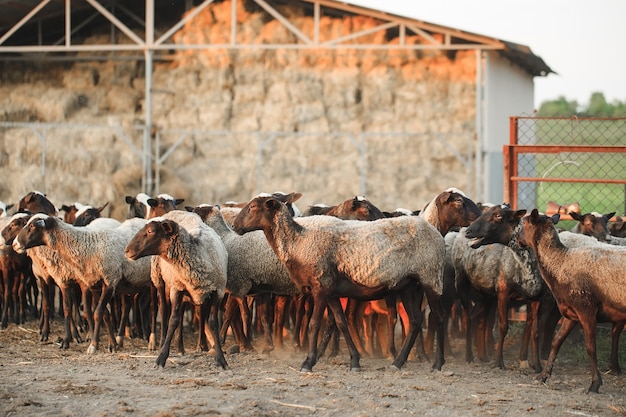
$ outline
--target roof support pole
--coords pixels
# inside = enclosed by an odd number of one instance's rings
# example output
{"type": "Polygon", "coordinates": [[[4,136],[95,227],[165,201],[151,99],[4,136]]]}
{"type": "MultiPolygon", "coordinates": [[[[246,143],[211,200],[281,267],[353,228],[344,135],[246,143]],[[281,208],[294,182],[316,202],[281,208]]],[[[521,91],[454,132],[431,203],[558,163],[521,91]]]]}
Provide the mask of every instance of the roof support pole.
{"type": "Polygon", "coordinates": [[[152,133],[153,128],[152,123],[152,85],[153,65],[154,25],[154,0],[146,0],[145,33],[145,47],[144,51],[145,61],[145,91],[144,106],[145,118],[143,134],[144,159],[143,166],[142,191],[150,196],[154,190],[154,186],[152,172],[152,162],[155,159],[152,154],[152,133]]]}
{"type": "Polygon", "coordinates": [[[477,49],[475,54],[476,58],[476,73],[475,92],[476,102],[475,107],[476,111],[475,128],[476,141],[475,158],[475,193],[473,197],[480,201],[486,201],[485,199],[483,183],[482,179],[483,175],[483,139],[483,110],[484,102],[483,97],[484,89],[483,54],[482,50],[477,49]]]}
{"type": "Polygon", "coordinates": [[[51,1],[49,0],[44,0],[34,8],[16,24],[3,35],[0,39],[0,45],[2,44],[18,30],[26,23],[44,7],[51,1]]]}

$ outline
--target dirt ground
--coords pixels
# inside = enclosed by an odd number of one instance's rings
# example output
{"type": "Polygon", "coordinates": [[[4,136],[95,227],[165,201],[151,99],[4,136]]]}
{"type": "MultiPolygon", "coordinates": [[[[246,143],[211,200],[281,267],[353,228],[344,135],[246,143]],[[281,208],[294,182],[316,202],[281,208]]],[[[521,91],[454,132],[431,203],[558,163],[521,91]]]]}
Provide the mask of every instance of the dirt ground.
{"type": "MultiPolygon", "coordinates": [[[[155,353],[148,351],[144,340],[126,340],[123,348],[112,354],[101,351],[92,356],[86,353],[87,345],[73,343],[68,350],[60,350],[58,343],[40,343],[35,320],[23,325],[12,324],[0,333],[0,415],[7,416],[196,416],[202,415],[239,416],[404,416],[408,415],[431,416],[626,416],[626,376],[603,375],[604,384],[598,394],[585,394],[590,382],[589,366],[585,356],[577,359],[557,359],[552,378],[545,384],[538,383],[529,369],[521,369],[516,361],[517,347],[509,344],[505,351],[506,370],[494,369],[487,363],[465,364],[462,353],[463,345],[459,340],[454,345],[456,356],[448,355],[442,371],[431,371],[431,363],[410,360],[400,371],[389,370],[390,359],[362,358],[362,372],[350,372],[347,352],[342,343],[342,351],[337,358],[323,359],[314,368],[314,373],[300,373],[299,368],[306,354],[294,351],[288,341],[284,349],[265,354],[253,352],[227,354],[228,371],[217,367],[213,357],[205,352],[194,352],[195,340],[191,334],[183,357],[173,353],[164,369],[154,368],[155,353]]],[[[54,321],[52,331],[54,341],[62,333],[61,321],[54,321]]],[[[225,350],[234,343],[229,337],[225,350]]]]}

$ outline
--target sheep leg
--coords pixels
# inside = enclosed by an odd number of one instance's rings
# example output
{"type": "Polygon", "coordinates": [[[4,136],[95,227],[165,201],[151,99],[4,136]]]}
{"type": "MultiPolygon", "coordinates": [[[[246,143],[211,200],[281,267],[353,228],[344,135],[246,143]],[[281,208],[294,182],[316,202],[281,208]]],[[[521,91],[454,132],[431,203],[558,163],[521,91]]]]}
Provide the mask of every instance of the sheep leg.
{"type": "Polygon", "coordinates": [[[499,338],[496,350],[496,354],[495,365],[501,369],[505,369],[503,355],[504,340],[508,332],[509,325],[508,318],[508,300],[510,296],[507,291],[500,290],[498,293],[498,300],[497,304],[499,333],[499,338]]]}
{"type": "Polygon", "coordinates": [[[280,349],[284,348],[283,330],[286,324],[286,317],[290,299],[286,296],[282,295],[275,295],[274,298],[275,301],[274,306],[274,337],[275,343],[278,347],[280,349]]]}
{"type": "Polygon", "coordinates": [[[41,298],[40,321],[39,329],[41,342],[47,342],[49,337],[50,327],[50,292],[49,294],[50,286],[43,279],[39,279],[41,287],[42,298],[41,298]]]}
{"type": "Polygon", "coordinates": [[[406,337],[399,353],[392,364],[391,367],[399,370],[406,363],[410,350],[414,345],[419,332],[420,332],[423,318],[422,317],[421,305],[423,297],[423,290],[416,285],[418,284],[413,284],[404,289],[400,294],[401,300],[408,316],[409,323],[406,337]]]}
{"type": "Polygon", "coordinates": [[[532,301],[527,303],[527,315],[522,338],[522,342],[519,355],[520,367],[528,366],[528,345],[530,341],[532,348],[532,362],[530,365],[537,373],[541,372],[542,367],[540,362],[539,349],[538,330],[539,326],[538,323],[540,303],[539,301],[532,301]]]}
{"type": "Polygon", "coordinates": [[[159,354],[156,360],[156,366],[163,368],[169,355],[171,342],[175,331],[181,324],[182,320],[182,303],[183,293],[172,289],[170,292],[171,311],[167,328],[167,332],[159,354]]]}
{"type": "Polygon", "coordinates": [[[360,325],[362,323],[363,311],[365,307],[365,302],[359,301],[348,297],[345,313],[348,325],[348,328],[352,339],[359,352],[364,355],[368,352],[367,351],[364,345],[359,331],[360,325]]]}
{"type": "Polygon", "coordinates": [[[132,302],[130,296],[126,294],[120,294],[119,299],[121,303],[121,314],[120,318],[117,332],[116,341],[118,347],[123,347],[123,342],[125,334],[129,319],[130,310],[132,306],[132,302]]]}
{"type": "MultiPolygon", "coordinates": [[[[98,347],[100,327],[105,316],[106,307],[113,293],[113,288],[107,286],[103,289],[98,301],[96,308],[93,315],[93,320],[94,324],[90,346],[88,348],[87,353],[92,354],[97,351],[98,347]]],[[[106,317],[107,322],[106,324],[109,331],[109,351],[115,351],[114,340],[112,333],[110,317],[106,317]]]]}
{"type": "Polygon", "coordinates": [[[611,333],[612,335],[611,351],[609,365],[609,373],[615,375],[621,374],[621,369],[619,363],[618,349],[619,345],[619,339],[622,332],[626,323],[625,321],[620,321],[613,324],[611,333]]]}
{"type": "Polygon", "coordinates": [[[219,337],[218,328],[218,316],[221,303],[221,299],[217,293],[218,292],[213,292],[209,298],[207,298],[209,304],[207,309],[208,311],[208,323],[215,345],[215,355],[216,363],[224,369],[228,368],[227,362],[224,356],[219,337]]]}
{"type": "Polygon", "coordinates": [[[385,352],[392,357],[396,357],[397,353],[395,345],[395,330],[397,322],[398,313],[397,309],[396,294],[385,297],[385,301],[387,306],[387,310],[386,314],[387,318],[387,344],[385,352]]]}
{"type": "Polygon", "coordinates": [[[578,322],[571,320],[564,317],[561,325],[557,333],[552,341],[550,353],[545,366],[542,372],[538,375],[537,379],[544,384],[551,375],[555,360],[558,353],[564,341],[574,328],[578,322]]]}
{"type": "Polygon", "coordinates": [[[159,297],[158,292],[156,287],[151,281],[150,286],[150,317],[151,321],[150,328],[150,334],[148,342],[148,350],[156,350],[156,333],[157,321],[159,306],[159,297]]]}
{"type": "Polygon", "coordinates": [[[429,306],[433,314],[431,314],[431,319],[435,320],[436,324],[437,348],[435,354],[435,361],[433,362],[432,369],[440,370],[445,363],[444,354],[444,350],[446,333],[444,317],[445,317],[441,300],[441,296],[436,294],[431,289],[426,289],[425,291],[429,306]]]}
{"type": "Polygon", "coordinates": [[[323,315],[328,303],[327,295],[318,293],[314,295],[312,316],[308,324],[308,354],[300,369],[301,372],[312,372],[313,367],[317,361],[317,342],[321,324],[323,319],[323,315]]]}
{"type": "Polygon", "coordinates": [[[272,340],[273,331],[270,308],[272,299],[272,293],[267,293],[265,294],[259,294],[255,297],[258,304],[258,310],[263,328],[264,336],[264,346],[262,352],[264,353],[268,353],[273,350],[274,350],[273,339],[272,340]]]}
{"type": "Polygon", "coordinates": [[[234,300],[234,296],[230,293],[227,297],[226,302],[224,308],[224,315],[222,323],[220,330],[220,339],[221,343],[225,343],[229,326],[231,326],[231,321],[235,314],[235,308],[239,308],[238,303],[234,300]]]}
{"type": "Polygon", "coordinates": [[[72,313],[73,313],[72,309],[71,288],[66,287],[61,289],[61,294],[63,303],[64,315],[64,325],[65,335],[61,342],[60,349],[68,349],[70,345],[72,338],[72,320],[73,318],[72,313]]]}
{"type": "Polygon", "coordinates": [[[8,326],[8,318],[10,314],[12,307],[12,295],[13,283],[14,279],[13,272],[6,268],[2,268],[1,274],[4,279],[3,298],[4,302],[2,311],[1,326],[2,329],[6,329],[8,326]]]}
{"type": "Polygon", "coordinates": [[[582,326],[585,337],[585,345],[590,361],[592,378],[592,382],[588,390],[588,392],[598,393],[599,388],[602,384],[602,379],[598,367],[596,344],[596,311],[591,313],[592,320],[581,320],[580,324],[582,326]]]}
{"type": "Polygon", "coordinates": [[[293,336],[294,346],[297,350],[301,349],[304,344],[302,334],[302,330],[307,328],[307,325],[303,326],[304,321],[307,314],[306,310],[307,306],[307,300],[306,296],[302,295],[298,295],[295,299],[295,309],[294,326],[292,334],[293,336]]]}
{"type": "Polygon", "coordinates": [[[350,353],[350,371],[358,371],[361,369],[360,364],[360,354],[351,336],[349,329],[347,320],[340,301],[338,298],[328,299],[328,305],[332,311],[336,325],[342,332],[350,353]]]}

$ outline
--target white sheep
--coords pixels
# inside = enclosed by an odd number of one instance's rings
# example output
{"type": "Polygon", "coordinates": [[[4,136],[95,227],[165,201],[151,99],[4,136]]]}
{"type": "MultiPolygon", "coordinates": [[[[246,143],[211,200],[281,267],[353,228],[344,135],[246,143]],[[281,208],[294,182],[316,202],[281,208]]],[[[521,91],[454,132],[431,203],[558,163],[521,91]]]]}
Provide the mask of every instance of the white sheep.
{"type": "Polygon", "coordinates": [[[206,345],[204,326],[208,316],[209,328],[215,344],[216,361],[223,369],[228,367],[222,351],[217,331],[218,310],[225,293],[227,278],[228,256],[225,246],[214,230],[209,227],[194,213],[174,210],[152,219],[135,235],[125,248],[125,254],[128,259],[136,260],[149,255],[155,255],[152,265],[152,279],[162,279],[170,292],[171,310],[166,337],[156,361],[157,366],[163,367],[168,357],[172,338],[175,330],[180,326],[182,319],[181,306],[183,295],[187,294],[195,305],[200,307],[199,333],[201,346],[206,345]]]}
{"type": "MultiPolygon", "coordinates": [[[[41,294],[41,314],[39,327],[40,341],[47,341],[50,333],[50,309],[53,302],[50,292],[55,284],[59,287],[63,304],[65,323],[65,335],[61,341],[61,348],[68,348],[72,338],[80,343],[82,339],[73,316],[78,310],[79,301],[75,303],[76,293],[81,290],[78,287],[79,283],[74,276],[74,272],[68,269],[65,264],[53,249],[43,246],[38,246],[27,250],[26,254],[32,259],[32,272],[40,282],[41,294]]],[[[14,239],[26,224],[33,214],[27,213],[16,213],[10,218],[8,223],[2,230],[2,238],[7,245],[11,245],[14,239]]],[[[91,312],[91,307],[86,305],[83,310],[91,312]]],[[[92,324],[92,319],[86,314],[87,321],[92,324]]]]}
{"type": "MultiPolygon", "coordinates": [[[[88,228],[77,228],[64,222],[60,219],[43,214],[35,214],[14,239],[13,246],[17,253],[36,246],[45,245],[56,251],[60,258],[75,274],[83,283],[85,287],[94,291],[102,283],[102,288],[97,307],[94,312],[94,323],[91,342],[87,352],[92,354],[97,350],[99,332],[102,319],[110,320],[107,305],[115,291],[134,293],[144,289],[150,283],[149,260],[145,260],[138,264],[129,262],[124,256],[124,248],[137,231],[145,224],[145,220],[136,218],[127,220],[115,229],[92,230],[88,228]]],[[[109,344],[108,348],[111,352],[117,350],[117,343],[111,327],[112,323],[108,322],[109,344]]]]}
{"type": "Polygon", "coordinates": [[[264,353],[273,350],[272,327],[270,316],[271,294],[292,296],[298,294],[297,288],[291,280],[287,271],[270,247],[262,231],[251,232],[242,236],[234,232],[224,219],[219,206],[213,206],[206,204],[202,204],[196,207],[187,207],[187,210],[197,213],[209,227],[215,230],[222,240],[228,252],[228,276],[227,289],[230,297],[235,297],[241,300],[250,295],[262,295],[256,299],[263,303],[263,309],[265,313],[261,318],[264,329],[264,353]]]}
{"type": "MultiPolygon", "coordinates": [[[[267,194],[255,197],[242,210],[234,221],[234,230],[241,234],[262,229],[277,257],[284,263],[298,289],[313,296],[313,313],[309,327],[309,342],[308,355],[300,369],[310,372],[317,360],[317,343],[323,311],[329,306],[350,350],[350,367],[354,370],[360,369],[360,357],[348,330],[346,320],[339,297],[351,297],[368,300],[381,298],[389,293],[399,293],[410,317],[409,332],[401,351],[392,366],[401,369],[417,336],[422,320],[421,308],[422,290],[426,293],[432,309],[440,313],[439,298],[442,292],[445,249],[442,235],[432,226],[418,216],[406,216],[370,222],[346,222],[339,220],[317,227],[307,226],[297,223],[289,213],[286,205],[267,194]]],[[[440,370],[443,363],[443,330],[440,325],[438,335],[441,340],[433,367],[440,370]]]]}

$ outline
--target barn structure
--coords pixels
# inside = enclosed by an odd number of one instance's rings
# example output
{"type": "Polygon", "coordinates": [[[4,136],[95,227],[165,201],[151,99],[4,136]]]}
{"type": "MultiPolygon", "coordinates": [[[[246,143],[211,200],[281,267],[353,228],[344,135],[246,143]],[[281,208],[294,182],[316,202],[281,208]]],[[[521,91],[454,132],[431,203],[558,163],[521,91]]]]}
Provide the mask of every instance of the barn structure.
{"type": "Polygon", "coordinates": [[[534,79],[554,72],[527,46],[334,0],[191,0],[182,1],[26,0],[0,0],[0,129],[1,143],[0,172],[15,179],[0,186],[0,200],[14,200],[34,188],[45,191],[59,204],[75,200],[97,204],[111,201],[112,216],[123,217],[123,194],[166,192],[194,203],[246,200],[259,191],[302,191],[304,204],[334,203],[361,193],[385,210],[401,206],[418,209],[441,189],[453,186],[464,189],[474,200],[500,202],[503,198],[502,145],[508,141],[509,116],[533,113],[534,79]]]}

